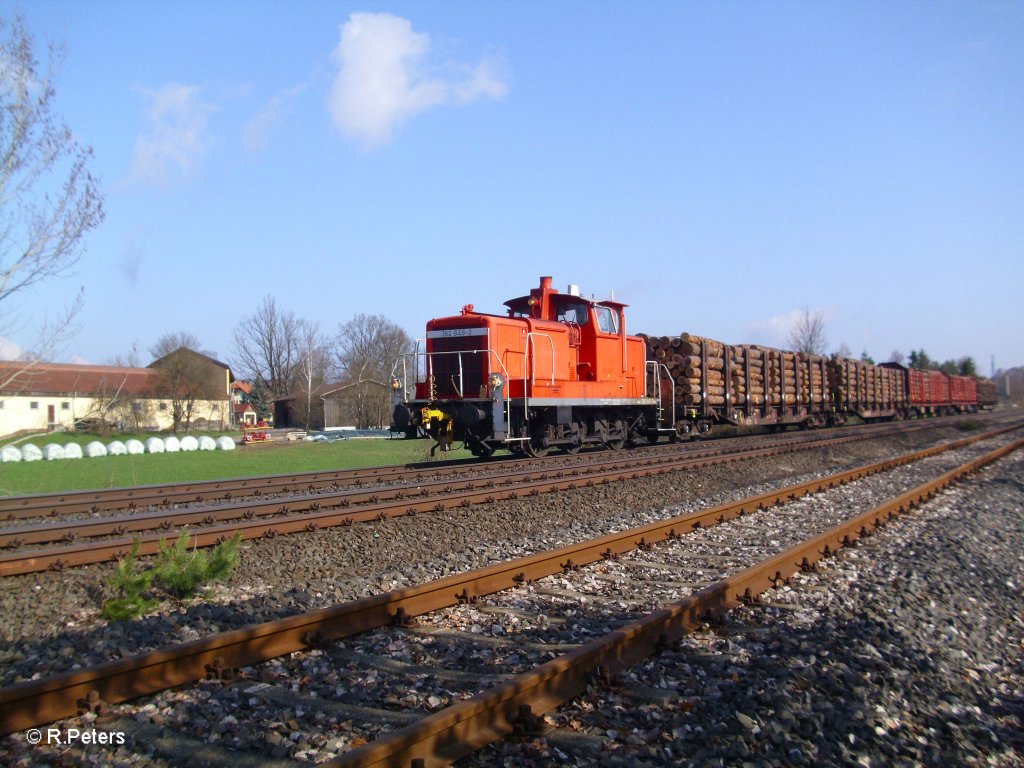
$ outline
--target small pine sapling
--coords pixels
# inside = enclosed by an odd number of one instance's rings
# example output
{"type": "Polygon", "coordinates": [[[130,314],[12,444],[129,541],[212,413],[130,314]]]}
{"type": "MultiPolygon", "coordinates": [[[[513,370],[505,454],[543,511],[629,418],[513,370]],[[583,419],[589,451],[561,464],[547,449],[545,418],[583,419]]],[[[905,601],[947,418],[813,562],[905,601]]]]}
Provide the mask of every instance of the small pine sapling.
{"type": "Polygon", "coordinates": [[[170,545],[161,540],[153,571],[155,583],[170,593],[180,598],[191,597],[207,584],[226,579],[239,563],[238,549],[241,541],[240,533],[208,551],[195,547],[190,551],[188,547],[189,535],[185,529],[174,544],[170,545]]]}
{"type": "Polygon", "coordinates": [[[153,574],[151,570],[139,571],[137,560],[141,545],[141,541],[136,541],[128,555],[120,561],[114,574],[107,584],[120,595],[104,602],[103,609],[104,617],[111,620],[128,620],[137,618],[154,609],[160,602],[156,599],[146,599],[143,594],[152,586],[153,574]]]}

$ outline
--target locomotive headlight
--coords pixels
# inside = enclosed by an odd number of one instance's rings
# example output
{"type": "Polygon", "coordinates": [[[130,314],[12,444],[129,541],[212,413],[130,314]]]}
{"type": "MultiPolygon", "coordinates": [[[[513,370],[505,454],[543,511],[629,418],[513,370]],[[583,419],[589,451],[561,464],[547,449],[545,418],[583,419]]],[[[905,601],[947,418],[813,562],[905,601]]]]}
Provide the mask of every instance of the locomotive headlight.
{"type": "Polygon", "coordinates": [[[503,386],[504,380],[500,373],[492,373],[489,378],[489,383],[491,388],[497,388],[503,386]]]}

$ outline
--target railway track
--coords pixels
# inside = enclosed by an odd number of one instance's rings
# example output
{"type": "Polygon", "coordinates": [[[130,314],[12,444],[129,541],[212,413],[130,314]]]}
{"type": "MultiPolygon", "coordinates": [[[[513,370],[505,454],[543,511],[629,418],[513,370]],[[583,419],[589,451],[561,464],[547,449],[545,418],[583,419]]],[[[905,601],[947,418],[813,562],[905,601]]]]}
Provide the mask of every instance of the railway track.
{"type": "MultiPolygon", "coordinates": [[[[555,456],[538,459],[506,457],[484,461],[473,459],[418,463],[407,465],[309,472],[187,483],[37,494],[0,496],[0,519],[9,522],[39,518],[67,519],[74,515],[91,516],[121,510],[134,512],[171,506],[231,502],[246,498],[282,495],[315,494],[323,490],[417,482],[472,473],[482,467],[508,466],[518,468],[572,466],[601,455],[585,453],[575,457],[555,456]]],[[[741,445],[774,440],[780,443],[798,441],[806,435],[798,433],[794,435],[761,435],[724,439],[726,446],[712,447],[720,441],[716,439],[697,442],[646,447],[632,451],[630,455],[658,452],[698,451],[702,453],[731,450],[728,445],[741,445]]],[[[954,423],[964,417],[948,417],[918,422],[875,424],[816,431],[814,435],[853,434],[864,435],[891,434],[893,430],[923,429],[946,423],[954,423]]]]}
{"type": "Polygon", "coordinates": [[[822,447],[878,436],[878,428],[866,432],[830,434],[809,433],[785,439],[750,444],[727,441],[715,446],[634,454],[595,454],[582,462],[555,464],[542,460],[506,465],[476,464],[476,474],[428,480],[417,467],[413,480],[369,487],[345,488],[314,494],[287,495],[174,509],[60,521],[35,522],[0,528],[0,577],[108,561],[125,555],[137,542],[141,555],[155,554],[163,541],[188,527],[194,546],[212,546],[236,534],[246,539],[275,536],[396,516],[433,512],[473,505],[685,470],[717,463],[822,447]]]}
{"type": "Polygon", "coordinates": [[[218,679],[123,711],[107,707],[101,727],[128,735],[150,748],[162,738],[181,754],[201,747],[212,759],[240,765],[231,746],[264,751],[257,764],[271,765],[283,730],[313,725],[330,734],[330,751],[342,753],[330,765],[441,765],[507,734],[535,735],[544,727],[538,716],[598,679],[604,679],[732,607],[756,600],[756,596],[931,496],[964,475],[1024,445],[1003,436],[999,449],[960,446],[957,454],[974,453],[969,460],[932,457],[934,478],[908,491],[898,485],[906,457],[855,470],[438,581],[56,677],[14,685],[0,691],[0,728],[9,733],[74,713],[80,701],[92,708],[207,677],[218,679]],[[243,723],[256,710],[258,744],[234,744],[222,725],[243,723]],[[844,505],[844,489],[851,483],[869,484],[875,500],[866,511],[862,501],[844,505]],[[243,678],[231,680],[237,669],[293,653],[269,666],[242,670],[243,678]],[[800,501],[811,492],[821,494],[810,504],[800,501]],[[170,728],[177,735],[169,741],[161,734],[170,728]],[[287,713],[267,720],[268,710],[287,713]]]}

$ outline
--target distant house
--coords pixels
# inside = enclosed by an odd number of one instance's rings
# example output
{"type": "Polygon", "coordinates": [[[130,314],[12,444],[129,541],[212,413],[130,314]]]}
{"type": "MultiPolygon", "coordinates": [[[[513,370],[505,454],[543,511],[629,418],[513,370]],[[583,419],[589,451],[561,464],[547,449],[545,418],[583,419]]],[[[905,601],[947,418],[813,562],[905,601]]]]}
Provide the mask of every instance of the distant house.
{"type": "Polygon", "coordinates": [[[354,424],[363,428],[369,428],[387,426],[391,411],[391,391],[388,384],[372,380],[339,382],[325,385],[317,390],[318,397],[322,398],[325,429],[332,429],[354,424]]]}
{"type": "Polygon", "coordinates": [[[253,388],[248,382],[234,381],[231,385],[231,424],[236,427],[256,425],[258,419],[258,413],[251,400],[253,388]]]}
{"type": "Polygon", "coordinates": [[[79,428],[98,429],[122,428],[133,431],[170,429],[173,425],[173,391],[168,389],[167,370],[178,361],[186,361],[200,382],[200,398],[195,400],[191,422],[196,427],[222,429],[230,424],[229,386],[233,377],[227,365],[183,347],[145,368],[0,361],[0,436],[21,432],[61,431],[79,428]]]}
{"type": "Polygon", "coordinates": [[[325,428],[323,393],[336,385],[325,384],[314,389],[308,400],[305,392],[301,392],[274,400],[274,426],[281,428],[296,428],[316,430],[325,428]],[[307,425],[307,405],[309,412],[309,422],[307,425]]]}

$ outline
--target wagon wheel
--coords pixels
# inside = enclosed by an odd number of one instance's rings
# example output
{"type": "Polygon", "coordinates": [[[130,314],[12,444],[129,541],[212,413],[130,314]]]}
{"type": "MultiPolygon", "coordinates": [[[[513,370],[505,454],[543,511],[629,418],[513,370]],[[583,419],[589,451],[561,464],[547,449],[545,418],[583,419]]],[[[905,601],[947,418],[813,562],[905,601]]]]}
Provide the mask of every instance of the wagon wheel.
{"type": "Polygon", "coordinates": [[[527,455],[536,458],[540,458],[546,456],[551,451],[551,447],[542,445],[536,438],[523,442],[524,451],[527,455]]]}

